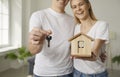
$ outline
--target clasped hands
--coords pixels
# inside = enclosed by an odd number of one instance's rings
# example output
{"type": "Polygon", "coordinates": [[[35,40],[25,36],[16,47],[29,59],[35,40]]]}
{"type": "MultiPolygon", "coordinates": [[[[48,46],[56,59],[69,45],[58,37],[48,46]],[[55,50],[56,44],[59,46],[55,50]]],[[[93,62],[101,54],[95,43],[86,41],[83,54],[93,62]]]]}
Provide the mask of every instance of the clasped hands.
{"type": "Polygon", "coordinates": [[[98,57],[101,59],[101,62],[105,62],[105,61],[107,57],[106,54],[106,50],[105,53],[100,53],[102,54],[98,55],[99,54],[94,51],[91,52],[91,57],[73,57],[72,55],[72,58],[81,59],[91,61],[96,61],[98,57]]]}

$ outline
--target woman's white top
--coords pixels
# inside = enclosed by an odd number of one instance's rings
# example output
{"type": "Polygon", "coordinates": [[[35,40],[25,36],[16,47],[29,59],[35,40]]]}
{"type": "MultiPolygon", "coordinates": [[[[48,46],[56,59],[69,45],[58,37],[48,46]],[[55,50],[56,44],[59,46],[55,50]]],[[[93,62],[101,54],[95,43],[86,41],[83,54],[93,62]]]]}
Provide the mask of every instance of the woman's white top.
{"type": "MultiPolygon", "coordinates": [[[[75,69],[79,70],[81,72],[88,74],[93,74],[102,72],[106,70],[105,63],[101,62],[100,58],[98,57],[96,61],[91,61],[80,59],[74,59],[74,65],[75,69]]],[[[99,56],[100,54],[100,53],[104,53],[105,49],[105,44],[107,43],[108,43],[109,38],[108,35],[109,37],[108,27],[108,23],[107,23],[103,21],[97,21],[90,30],[87,34],[89,36],[93,38],[94,39],[99,39],[106,40],[106,42],[105,43],[100,50],[100,51],[99,56]]],[[[74,35],[75,35],[81,32],[80,30],[81,26],[79,23],[75,28],[75,30],[74,35]]],[[[93,46],[94,42],[93,40],[92,46],[93,46]]]]}

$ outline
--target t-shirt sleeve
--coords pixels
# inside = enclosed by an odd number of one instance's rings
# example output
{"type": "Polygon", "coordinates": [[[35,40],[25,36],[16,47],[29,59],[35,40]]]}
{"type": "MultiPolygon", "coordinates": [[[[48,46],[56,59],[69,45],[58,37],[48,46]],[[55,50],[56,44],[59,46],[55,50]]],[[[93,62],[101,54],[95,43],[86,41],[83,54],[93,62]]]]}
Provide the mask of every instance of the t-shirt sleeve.
{"type": "Polygon", "coordinates": [[[110,42],[109,41],[109,29],[108,31],[109,27],[109,24],[105,22],[101,23],[97,28],[96,34],[96,38],[94,39],[99,39],[106,40],[105,44],[106,43],[110,42]]]}
{"type": "Polygon", "coordinates": [[[32,14],[29,21],[29,32],[31,32],[34,27],[41,28],[42,25],[41,14],[37,12],[36,12],[32,14]]]}
{"type": "Polygon", "coordinates": [[[76,24],[74,32],[74,35],[78,34],[79,32],[80,34],[80,24],[76,24]]]}

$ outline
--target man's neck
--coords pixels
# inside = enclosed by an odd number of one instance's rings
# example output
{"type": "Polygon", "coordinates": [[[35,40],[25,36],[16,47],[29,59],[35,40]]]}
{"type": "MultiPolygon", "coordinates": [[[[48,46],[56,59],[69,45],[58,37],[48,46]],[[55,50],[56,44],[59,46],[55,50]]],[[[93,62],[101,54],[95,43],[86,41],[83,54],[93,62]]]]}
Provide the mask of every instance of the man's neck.
{"type": "Polygon", "coordinates": [[[65,13],[64,9],[54,8],[56,7],[51,7],[53,10],[59,13],[65,13]]]}

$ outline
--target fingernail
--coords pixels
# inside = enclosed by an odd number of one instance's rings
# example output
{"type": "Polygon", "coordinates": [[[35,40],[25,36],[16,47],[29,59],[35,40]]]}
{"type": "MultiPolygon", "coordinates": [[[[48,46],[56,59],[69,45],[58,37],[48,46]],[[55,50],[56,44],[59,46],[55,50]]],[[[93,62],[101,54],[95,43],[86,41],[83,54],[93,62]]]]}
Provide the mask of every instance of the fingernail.
{"type": "Polygon", "coordinates": [[[52,33],[52,31],[50,30],[47,31],[50,33],[52,33]]]}

